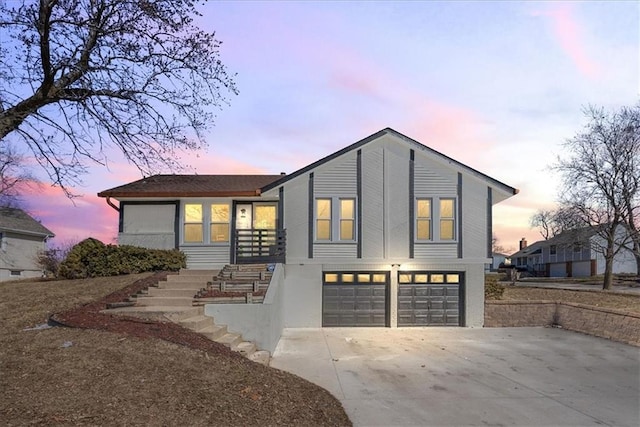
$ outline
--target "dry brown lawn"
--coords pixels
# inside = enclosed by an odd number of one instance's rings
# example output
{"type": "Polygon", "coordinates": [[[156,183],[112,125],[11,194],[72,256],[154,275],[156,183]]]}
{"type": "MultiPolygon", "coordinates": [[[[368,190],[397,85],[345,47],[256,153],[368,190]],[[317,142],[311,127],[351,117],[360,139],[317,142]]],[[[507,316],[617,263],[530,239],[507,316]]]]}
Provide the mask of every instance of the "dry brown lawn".
{"type": "MultiPolygon", "coordinates": [[[[147,334],[116,333],[93,329],[57,328],[34,330],[24,330],[45,323],[51,314],[58,313],[95,301],[140,279],[149,278],[148,274],[82,280],[0,283],[0,419],[4,425],[215,425],[351,425],[340,403],[325,390],[296,376],[256,364],[222,348],[215,349],[212,343],[200,349],[173,343],[153,337],[154,325],[138,323],[144,330],[132,323],[126,331],[141,330],[147,334]]],[[[185,329],[184,343],[198,343],[185,329]]]]}

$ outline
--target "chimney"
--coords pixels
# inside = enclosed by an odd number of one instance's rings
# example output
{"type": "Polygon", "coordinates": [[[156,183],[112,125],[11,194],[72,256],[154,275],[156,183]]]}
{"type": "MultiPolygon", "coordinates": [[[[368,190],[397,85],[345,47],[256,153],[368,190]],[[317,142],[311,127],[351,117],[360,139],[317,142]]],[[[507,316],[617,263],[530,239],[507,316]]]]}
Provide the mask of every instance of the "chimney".
{"type": "Polygon", "coordinates": [[[522,250],[527,247],[527,241],[524,237],[520,240],[519,245],[519,250],[522,250]]]}

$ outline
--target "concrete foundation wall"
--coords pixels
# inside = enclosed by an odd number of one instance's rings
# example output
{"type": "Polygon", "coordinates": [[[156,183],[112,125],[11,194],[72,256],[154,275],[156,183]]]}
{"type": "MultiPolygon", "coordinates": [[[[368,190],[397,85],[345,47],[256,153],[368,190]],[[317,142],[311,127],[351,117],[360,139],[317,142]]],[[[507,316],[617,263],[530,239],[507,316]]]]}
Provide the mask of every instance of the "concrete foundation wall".
{"type": "Polygon", "coordinates": [[[569,330],[576,331],[633,345],[640,346],[640,315],[623,311],[583,305],[579,304],[548,301],[487,301],[485,312],[485,327],[513,327],[536,326],[550,326],[555,325],[569,330]]]}
{"type": "Polygon", "coordinates": [[[284,290],[284,327],[293,327],[297,328],[312,327],[322,327],[322,264],[308,264],[306,265],[286,265],[285,271],[284,290]]]}
{"type": "Polygon", "coordinates": [[[206,316],[213,317],[216,323],[229,325],[229,331],[242,334],[244,340],[255,342],[259,349],[267,350],[273,352],[280,338],[283,329],[284,295],[283,291],[284,277],[284,268],[282,264],[277,264],[264,300],[263,304],[206,304],[204,310],[206,316]]]}

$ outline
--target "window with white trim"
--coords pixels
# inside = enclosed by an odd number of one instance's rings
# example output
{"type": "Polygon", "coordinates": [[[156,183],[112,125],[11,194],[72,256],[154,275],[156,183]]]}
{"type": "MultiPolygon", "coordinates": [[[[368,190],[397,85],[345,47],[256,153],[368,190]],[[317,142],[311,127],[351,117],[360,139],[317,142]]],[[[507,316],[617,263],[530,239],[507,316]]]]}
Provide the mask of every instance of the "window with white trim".
{"type": "Polygon", "coordinates": [[[210,241],[213,243],[218,243],[229,242],[229,227],[230,223],[229,219],[230,217],[229,212],[230,214],[229,204],[212,204],[211,206],[210,241]]]}
{"type": "Polygon", "coordinates": [[[188,203],[184,205],[184,243],[203,243],[204,232],[203,213],[203,204],[198,204],[188,203]]]}
{"type": "Polygon", "coordinates": [[[455,199],[451,198],[443,198],[439,200],[440,207],[439,212],[440,233],[439,236],[440,240],[455,240],[455,199]]]}
{"type": "Polygon", "coordinates": [[[315,240],[319,242],[352,242],[356,240],[356,203],[354,198],[343,198],[336,197],[332,198],[317,198],[315,205],[315,240]]]}
{"type": "Polygon", "coordinates": [[[182,208],[182,223],[183,229],[182,242],[185,244],[229,244],[230,240],[230,231],[231,209],[229,203],[212,202],[214,203],[185,203],[182,208]]]}
{"type": "Polygon", "coordinates": [[[431,235],[432,211],[431,207],[432,205],[431,199],[417,199],[416,204],[416,240],[431,240],[432,236],[431,235]]]}

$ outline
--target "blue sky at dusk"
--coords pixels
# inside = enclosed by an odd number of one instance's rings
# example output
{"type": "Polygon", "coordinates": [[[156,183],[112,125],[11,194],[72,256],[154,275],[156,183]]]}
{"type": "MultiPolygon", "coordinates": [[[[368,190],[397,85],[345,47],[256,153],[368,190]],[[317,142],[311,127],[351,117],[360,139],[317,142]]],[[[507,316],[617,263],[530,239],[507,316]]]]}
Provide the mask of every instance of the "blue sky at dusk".
{"type": "MultiPolygon", "coordinates": [[[[562,151],[561,143],[575,134],[585,124],[581,109],[588,104],[614,108],[639,102],[639,2],[211,2],[203,6],[199,26],[214,32],[222,43],[221,60],[235,76],[240,95],[232,97],[230,105],[218,112],[216,124],[208,138],[209,150],[181,155],[189,171],[202,174],[265,173],[289,173],[388,126],[424,144],[520,190],[520,194],[494,207],[494,231],[503,246],[514,249],[520,237],[538,241],[539,233],[529,228],[529,218],[538,208],[552,208],[557,194],[557,177],[547,168],[562,151]]],[[[78,192],[85,195],[74,203],[64,198],[59,190],[46,186],[24,197],[28,208],[57,235],[54,245],[93,236],[112,244],[117,236],[117,213],[95,193],[141,178],[137,170],[114,153],[107,168],[93,165],[78,192]]]]}

